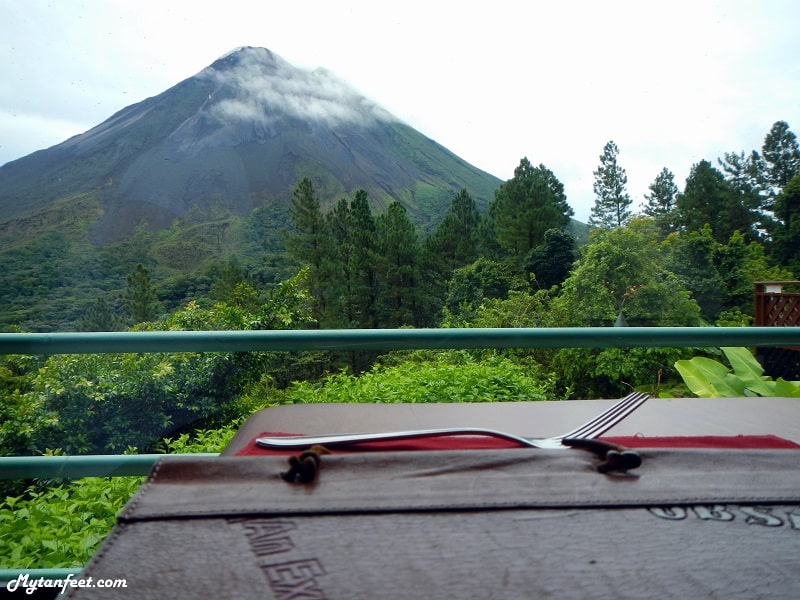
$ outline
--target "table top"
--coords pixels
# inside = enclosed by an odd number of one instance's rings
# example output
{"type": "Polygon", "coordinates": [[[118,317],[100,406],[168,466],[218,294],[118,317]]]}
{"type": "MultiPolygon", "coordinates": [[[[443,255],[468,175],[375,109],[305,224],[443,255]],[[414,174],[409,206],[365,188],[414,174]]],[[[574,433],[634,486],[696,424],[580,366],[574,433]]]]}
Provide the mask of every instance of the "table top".
{"type": "MultiPolygon", "coordinates": [[[[301,434],[368,432],[447,427],[478,427],[495,429],[518,435],[544,437],[559,435],[584,423],[613,404],[617,400],[571,400],[566,401],[424,404],[309,404],[278,406],[258,411],[247,420],[222,454],[234,455],[259,434],[266,431],[301,434]]],[[[705,436],[772,435],[800,443],[800,398],[652,398],[604,435],[611,436],[705,436]]]]}

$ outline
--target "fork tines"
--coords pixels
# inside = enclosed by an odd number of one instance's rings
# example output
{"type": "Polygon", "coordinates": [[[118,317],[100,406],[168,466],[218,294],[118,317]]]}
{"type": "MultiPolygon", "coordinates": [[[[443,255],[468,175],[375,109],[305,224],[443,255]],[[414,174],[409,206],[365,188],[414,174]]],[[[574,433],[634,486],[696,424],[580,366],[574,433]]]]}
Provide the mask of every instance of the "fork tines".
{"type": "Polygon", "coordinates": [[[613,427],[624,419],[633,412],[649,398],[649,395],[641,392],[635,392],[630,394],[580,427],[560,437],[562,438],[594,438],[599,436],[613,427]]]}

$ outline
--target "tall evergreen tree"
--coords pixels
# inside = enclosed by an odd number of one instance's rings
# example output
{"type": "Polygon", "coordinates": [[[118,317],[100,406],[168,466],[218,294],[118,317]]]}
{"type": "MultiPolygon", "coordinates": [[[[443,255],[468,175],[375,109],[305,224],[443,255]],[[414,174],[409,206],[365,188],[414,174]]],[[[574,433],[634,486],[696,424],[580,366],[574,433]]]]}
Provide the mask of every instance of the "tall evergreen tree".
{"type": "Polygon", "coordinates": [[[724,245],[736,230],[751,235],[755,219],[751,211],[743,204],[741,196],[725,179],[721,172],[713,167],[708,161],[703,160],[693,166],[685,186],[684,192],[677,197],[678,222],[681,227],[690,231],[700,231],[707,223],[711,228],[714,238],[724,245]]]}
{"type": "Polygon", "coordinates": [[[660,232],[665,235],[674,229],[675,208],[676,198],[679,190],[674,181],[674,174],[665,166],[649,187],[650,193],[645,195],[646,202],[643,209],[644,214],[656,220],[660,232]]]}
{"type": "Polygon", "coordinates": [[[121,320],[118,315],[103,297],[98,297],[94,305],[89,308],[84,315],[79,324],[79,331],[94,331],[98,332],[107,331],[118,331],[122,326],[121,320]]]}
{"type": "Polygon", "coordinates": [[[725,153],[723,158],[717,160],[725,175],[725,179],[730,183],[735,190],[742,192],[759,194],[764,192],[766,164],[758,152],[752,151],[749,155],[744,152],[736,153],[725,153]]]}
{"type": "Polygon", "coordinates": [[[723,159],[717,159],[727,181],[735,193],[739,195],[742,206],[750,212],[754,222],[753,231],[764,231],[771,228],[773,203],[770,197],[769,186],[766,180],[766,163],[756,151],[752,151],[749,155],[744,152],[736,153],[725,153],[723,159]]]}
{"type": "Polygon", "coordinates": [[[609,229],[622,226],[628,222],[632,216],[630,209],[632,201],[626,190],[627,178],[625,170],[618,165],[617,158],[620,151],[613,141],[609,141],[604,148],[603,153],[600,157],[600,165],[594,173],[595,181],[593,188],[596,196],[595,204],[591,211],[589,225],[609,229]]]}
{"type": "Polygon", "coordinates": [[[784,121],[775,122],[765,138],[762,148],[762,155],[767,167],[766,171],[768,183],[774,188],[774,194],[779,193],[800,171],[800,148],[798,144],[796,135],[789,129],[789,125],[784,121]]]}
{"type": "Polygon", "coordinates": [[[157,301],[155,293],[150,282],[150,278],[148,270],[139,262],[131,274],[126,279],[126,291],[123,297],[123,302],[134,323],[139,323],[151,321],[155,319],[157,315],[157,301]]]}
{"type": "Polygon", "coordinates": [[[778,225],[775,231],[775,256],[783,265],[792,269],[796,277],[800,275],[800,173],[786,184],[776,200],[775,207],[775,214],[778,225]]]}
{"type": "Polygon", "coordinates": [[[353,283],[351,287],[352,294],[354,322],[352,326],[367,328],[379,327],[378,301],[379,295],[379,279],[377,267],[378,258],[377,233],[375,220],[373,216],[366,191],[357,190],[351,202],[349,211],[352,236],[350,264],[353,283]]]}
{"type": "MultiPolygon", "coordinates": [[[[380,287],[378,241],[378,233],[366,191],[360,189],[355,192],[352,199],[342,198],[328,215],[327,219],[334,243],[332,254],[332,292],[327,319],[326,327],[367,328],[381,327],[380,312],[380,287]]],[[[350,369],[357,374],[370,366],[375,356],[373,352],[352,350],[347,353],[350,369]]]]}
{"type": "Polygon", "coordinates": [[[472,263],[478,256],[480,214],[474,200],[466,190],[462,189],[452,199],[450,211],[444,218],[432,235],[427,238],[425,245],[427,251],[441,267],[440,271],[447,276],[455,269],[472,263]]]}
{"type": "Polygon", "coordinates": [[[353,222],[348,199],[343,196],[326,217],[333,243],[332,254],[332,267],[331,272],[332,278],[331,301],[329,305],[329,313],[321,321],[322,327],[357,327],[356,306],[354,299],[354,241],[353,222]]]}
{"type": "Polygon", "coordinates": [[[489,208],[500,247],[508,253],[514,260],[521,262],[528,253],[543,241],[545,232],[550,229],[565,229],[575,211],[567,204],[563,185],[550,170],[541,164],[537,167],[533,167],[527,158],[523,158],[514,172],[514,177],[503,184],[496,190],[494,199],[489,208]]]}
{"type": "Polygon", "coordinates": [[[330,293],[328,287],[330,281],[328,260],[332,247],[324,216],[321,211],[319,199],[315,194],[312,183],[308,178],[304,178],[295,187],[289,212],[295,230],[285,234],[285,246],[290,256],[301,264],[309,267],[308,287],[315,301],[315,311],[318,318],[326,312],[330,293]]]}
{"type": "Polygon", "coordinates": [[[420,326],[422,319],[419,280],[420,254],[418,238],[414,226],[408,218],[405,208],[397,202],[392,202],[389,206],[387,212],[376,219],[376,228],[380,261],[381,294],[379,311],[381,315],[381,327],[399,327],[403,325],[420,326]]]}

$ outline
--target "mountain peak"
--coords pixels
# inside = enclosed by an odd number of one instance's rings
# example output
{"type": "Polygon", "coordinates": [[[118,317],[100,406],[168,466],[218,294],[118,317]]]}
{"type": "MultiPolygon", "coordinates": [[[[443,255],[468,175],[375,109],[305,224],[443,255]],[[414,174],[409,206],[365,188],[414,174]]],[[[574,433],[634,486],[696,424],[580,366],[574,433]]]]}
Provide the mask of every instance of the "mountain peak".
{"type": "Polygon", "coordinates": [[[265,48],[255,47],[241,47],[226,54],[196,76],[215,83],[215,90],[210,97],[210,115],[226,123],[241,121],[271,123],[280,115],[308,122],[323,122],[329,126],[344,123],[367,124],[376,120],[389,121],[394,119],[390,114],[357,92],[349,85],[325,69],[305,70],[295,67],[276,54],[265,48]]]}
{"type": "Polygon", "coordinates": [[[279,62],[287,64],[284,59],[266,48],[249,46],[240,46],[230,51],[219,58],[203,71],[209,70],[224,71],[235,68],[243,62],[260,63],[264,65],[275,65],[279,62]]]}
{"type": "Polygon", "coordinates": [[[102,205],[102,217],[91,226],[92,241],[104,243],[125,237],[142,221],[154,229],[166,227],[187,213],[209,215],[225,212],[242,216],[258,205],[290,199],[292,186],[302,177],[310,176],[327,202],[360,188],[368,191],[376,204],[385,206],[393,199],[401,201],[421,223],[442,213],[452,191],[466,186],[482,206],[487,203],[499,181],[469,165],[389,114],[327,69],[306,70],[294,66],[266,48],[241,47],[221,57],[200,72],[157,95],[122,109],[89,131],[0,168],[0,224],[46,209],[60,200],[89,192],[102,205]]]}

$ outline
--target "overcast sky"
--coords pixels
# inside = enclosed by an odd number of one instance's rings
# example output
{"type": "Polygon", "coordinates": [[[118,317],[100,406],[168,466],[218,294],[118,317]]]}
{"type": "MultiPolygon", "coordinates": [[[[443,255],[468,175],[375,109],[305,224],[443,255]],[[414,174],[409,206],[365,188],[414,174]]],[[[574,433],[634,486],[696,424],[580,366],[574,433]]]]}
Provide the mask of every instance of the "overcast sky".
{"type": "Polygon", "coordinates": [[[161,0],[0,0],[0,165],[88,130],[124,107],[164,91],[238,46],[265,46],[297,67],[328,69],[381,106],[474,165],[507,180],[524,155],[534,164],[544,163],[562,181],[577,218],[585,221],[594,202],[592,179],[605,143],[613,139],[620,149],[619,164],[627,170],[630,194],[638,204],[663,166],[671,169],[681,189],[692,165],[704,158],[713,162],[725,152],[758,150],[774,121],[784,120],[800,135],[800,4],[797,0],[725,1],[506,1],[474,2],[437,0],[389,2],[259,0],[217,2],[161,0]]]}

